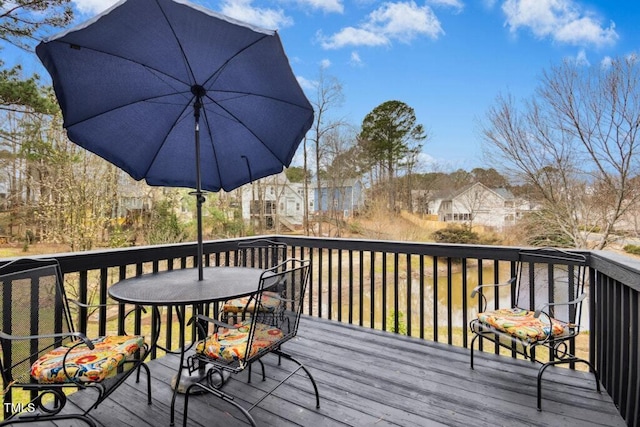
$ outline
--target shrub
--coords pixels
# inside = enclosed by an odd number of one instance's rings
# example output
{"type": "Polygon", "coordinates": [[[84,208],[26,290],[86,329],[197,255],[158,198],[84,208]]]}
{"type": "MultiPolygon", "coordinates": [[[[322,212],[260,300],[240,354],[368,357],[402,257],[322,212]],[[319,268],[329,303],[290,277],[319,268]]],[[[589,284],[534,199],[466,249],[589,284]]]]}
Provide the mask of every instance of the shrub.
{"type": "Polygon", "coordinates": [[[432,235],[433,240],[440,243],[448,243],[471,244],[480,244],[480,239],[477,233],[472,231],[467,228],[453,225],[448,225],[446,228],[435,231],[432,235]]]}
{"type": "Polygon", "coordinates": [[[624,251],[631,254],[636,255],[640,255],[640,246],[631,244],[628,244],[623,247],[623,249],[624,251]]]}
{"type": "Polygon", "coordinates": [[[406,323],[404,319],[404,312],[398,312],[398,331],[395,330],[395,311],[391,311],[387,316],[386,321],[386,330],[389,332],[394,332],[399,334],[406,335],[407,333],[407,327],[406,323]]]}

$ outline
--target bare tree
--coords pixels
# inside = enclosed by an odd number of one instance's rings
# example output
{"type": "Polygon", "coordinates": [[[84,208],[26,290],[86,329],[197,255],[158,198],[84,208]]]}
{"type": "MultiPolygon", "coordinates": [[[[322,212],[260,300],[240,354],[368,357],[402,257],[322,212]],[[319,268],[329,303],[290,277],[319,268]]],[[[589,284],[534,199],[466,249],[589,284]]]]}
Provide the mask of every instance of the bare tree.
{"type": "MultiPolygon", "coordinates": [[[[331,117],[331,111],[341,106],[344,100],[344,96],[342,90],[342,84],[334,77],[325,75],[324,68],[321,67],[316,85],[316,93],[314,99],[311,100],[315,112],[314,121],[308,139],[313,146],[314,152],[316,188],[318,196],[317,205],[318,210],[322,205],[320,182],[322,167],[322,161],[325,149],[324,145],[326,136],[334,130],[344,125],[344,120],[331,117]]],[[[318,221],[318,234],[322,234],[322,221],[318,221]]],[[[307,140],[305,140],[305,170],[307,170],[306,159],[306,144],[307,140]]],[[[309,178],[306,174],[305,181],[309,178]]],[[[304,201],[307,205],[309,201],[304,201]]]]}
{"type": "Polygon", "coordinates": [[[613,239],[614,227],[629,209],[639,202],[639,195],[632,184],[640,169],[640,160],[636,153],[640,147],[640,65],[636,56],[612,60],[608,65],[586,68],[568,60],[544,73],[535,97],[521,106],[516,105],[513,98],[500,96],[487,113],[487,124],[483,126],[482,132],[490,160],[499,161],[512,173],[524,183],[532,186],[543,204],[543,210],[531,217],[556,234],[560,242],[570,242],[571,246],[603,248],[613,239]]]}
{"type": "Polygon", "coordinates": [[[331,226],[335,228],[334,230],[329,229],[329,234],[335,236],[340,236],[342,233],[343,211],[347,194],[347,184],[351,182],[360,175],[356,166],[354,160],[350,158],[354,151],[352,150],[355,146],[355,129],[350,129],[345,125],[334,129],[326,135],[325,146],[325,152],[323,169],[326,173],[326,179],[323,181],[327,190],[327,212],[331,226]]]}

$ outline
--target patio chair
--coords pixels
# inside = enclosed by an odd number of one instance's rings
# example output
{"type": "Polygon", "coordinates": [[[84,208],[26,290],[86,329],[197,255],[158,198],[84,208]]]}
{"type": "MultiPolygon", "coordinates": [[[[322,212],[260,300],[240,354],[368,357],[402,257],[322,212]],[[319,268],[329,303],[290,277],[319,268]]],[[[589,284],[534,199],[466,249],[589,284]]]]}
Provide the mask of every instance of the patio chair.
{"type": "Polygon", "coordinates": [[[203,381],[189,386],[185,392],[184,415],[184,426],[186,426],[190,399],[192,394],[207,392],[229,403],[239,409],[252,426],[256,426],[255,421],[249,412],[289,378],[300,370],[304,371],[312,383],[316,400],[316,409],[320,406],[318,389],[314,378],[304,365],[282,349],[282,345],[296,336],[300,319],[309,272],[310,262],[306,260],[289,259],[284,262],[265,271],[256,285],[255,301],[257,307],[261,304],[266,290],[275,283],[282,284],[286,289],[287,299],[282,298],[283,314],[274,318],[274,324],[262,323],[260,316],[253,315],[234,325],[226,324],[215,319],[200,315],[194,316],[190,321],[196,323],[206,338],[196,343],[195,352],[188,360],[189,371],[194,372],[200,366],[207,366],[208,370],[203,381]],[[270,353],[279,356],[278,363],[283,359],[291,361],[295,366],[291,373],[269,390],[262,398],[246,409],[224,390],[228,374],[237,374],[250,367],[256,361],[262,365],[262,381],[266,380],[264,367],[261,359],[270,353]]]}
{"type": "Polygon", "coordinates": [[[102,402],[133,373],[137,372],[139,379],[140,367],[147,372],[147,401],[151,404],[150,372],[144,361],[148,348],[142,336],[105,336],[90,340],[83,334],[74,330],[69,302],[73,301],[66,297],[61,271],[58,262],[52,259],[19,259],[0,266],[0,310],[2,314],[2,326],[0,330],[0,343],[2,350],[0,361],[4,394],[4,419],[0,425],[48,420],[79,419],[91,426],[97,425],[88,413],[102,402]],[[93,388],[94,403],[80,413],[65,410],[68,392],[93,388]]]}
{"type": "Polygon", "coordinates": [[[547,368],[553,365],[582,363],[586,364],[595,377],[597,391],[601,392],[598,374],[591,362],[575,355],[575,338],[579,335],[582,305],[587,295],[585,291],[586,274],[587,268],[585,255],[553,248],[521,250],[516,267],[516,275],[506,283],[477,286],[471,293],[472,298],[479,294],[481,300],[479,312],[476,318],[470,322],[470,328],[474,335],[470,345],[470,365],[474,368],[474,345],[476,341],[488,340],[523,356],[527,359],[540,364],[537,379],[537,408],[541,411],[542,385],[542,376],[547,368]],[[514,302],[507,308],[501,308],[498,287],[508,287],[510,291],[510,300],[514,302]],[[487,309],[487,295],[494,297],[494,309],[487,309]]]}
{"type": "MultiPolygon", "coordinates": [[[[222,306],[222,321],[229,323],[231,317],[235,323],[239,318],[245,321],[247,314],[254,313],[262,316],[264,321],[280,315],[282,310],[280,302],[282,298],[286,298],[284,287],[274,284],[269,290],[265,290],[262,301],[256,306],[254,295],[226,301],[222,306]]],[[[280,264],[287,258],[288,247],[286,244],[264,239],[259,239],[239,243],[235,261],[235,266],[250,267],[268,269],[280,264]]]]}

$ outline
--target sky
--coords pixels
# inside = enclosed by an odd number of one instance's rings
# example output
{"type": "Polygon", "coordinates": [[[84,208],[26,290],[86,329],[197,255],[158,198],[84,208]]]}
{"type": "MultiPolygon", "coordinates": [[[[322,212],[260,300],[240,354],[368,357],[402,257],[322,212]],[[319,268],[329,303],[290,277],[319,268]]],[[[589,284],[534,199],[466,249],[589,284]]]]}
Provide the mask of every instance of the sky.
{"type": "MultiPolygon", "coordinates": [[[[311,100],[320,72],[341,82],[345,102],[331,112],[334,117],[344,119],[358,130],[366,114],[385,101],[392,100],[402,101],[414,109],[417,121],[424,126],[429,135],[420,158],[423,172],[495,167],[482,154],[482,140],[479,129],[485,122],[486,112],[500,94],[509,94],[518,99],[531,98],[543,72],[567,59],[586,67],[601,67],[613,58],[636,54],[640,51],[640,0],[446,0],[403,1],[343,0],[192,0],[192,2],[232,17],[265,28],[278,30],[293,70],[311,100]]],[[[33,54],[5,48],[0,54],[7,65],[21,63],[27,73],[47,74],[33,54]]],[[[110,7],[115,0],[72,0],[76,13],[75,25],[110,7]]]]}

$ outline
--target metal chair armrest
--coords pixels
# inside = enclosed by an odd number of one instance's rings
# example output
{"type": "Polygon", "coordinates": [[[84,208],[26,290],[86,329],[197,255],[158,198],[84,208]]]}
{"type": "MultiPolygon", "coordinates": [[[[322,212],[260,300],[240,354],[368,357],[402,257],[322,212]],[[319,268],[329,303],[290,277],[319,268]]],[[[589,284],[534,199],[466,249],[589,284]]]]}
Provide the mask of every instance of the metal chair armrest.
{"type": "Polygon", "coordinates": [[[542,304],[535,310],[534,315],[535,318],[539,318],[542,313],[550,317],[548,313],[544,309],[556,306],[571,305],[577,305],[585,299],[587,295],[586,293],[582,293],[579,297],[571,301],[561,302],[550,302],[542,304]]]}
{"type": "Polygon", "coordinates": [[[211,317],[200,314],[199,314],[192,316],[187,323],[187,327],[188,326],[192,325],[194,321],[203,321],[208,323],[212,323],[219,327],[222,327],[232,329],[238,329],[235,326],[221,321],[211,317]]]}
{"type": "Polygon", "coordinates": [[[487,284],[479,285],[472,289],[471,297],[475,297],[475,296],[482,288],[489,287],[497,287],[508,286],[506,285],[512,286],[516,280],[516,277],[512,277],[512,278],[507,281],[508,282],[492,284],[487,284]]]}
{"type": "Polygon", "coordinates": [[[114,303],[94,304],[89,304],[83,303],[77,300],[69,298],[67,298],[67,301],[76,305],[79,307],[84,308],[104,307],[107,306],[116,306],[120,304],[121,303],[114,303]]]}
{"type": "Polygon", "coordinates": [[[49,334],[34,335],[22,336],[11,335],[0,331],[0,338],[8,340],[30,340],[44,338],[57,338],[74,337],[78,338],[84,342],[87,346],[89,348],[93,350],[95,347],[93,343],[88,339],[86,335],[80,332],[69,332],[49,334]]]}
{"type": "Polygon", "coordinates": [[[489,287],[493,288],[507,286],[513,286],[517,279],[516,277],[512,277],[507,281],[503,283],[491,284],[487,284],[479,285],[472,289],[471,296],[473,298],[478,294],[480,294],[482,301],[482,309],[479,311],[484,311],[487,306],[487,300],[483,292],[480,292],[482,288],[486,288],[489,287]]]}

